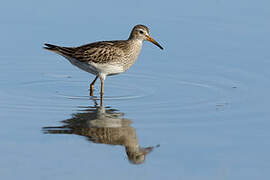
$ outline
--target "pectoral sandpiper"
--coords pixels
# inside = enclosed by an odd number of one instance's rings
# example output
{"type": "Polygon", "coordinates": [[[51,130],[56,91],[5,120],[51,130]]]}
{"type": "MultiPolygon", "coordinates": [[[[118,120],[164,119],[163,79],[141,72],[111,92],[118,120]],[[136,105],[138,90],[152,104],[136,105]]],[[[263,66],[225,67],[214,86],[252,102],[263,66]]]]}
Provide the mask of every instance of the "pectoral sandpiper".
{"type": "Polygon", "coordinates": [[[130,68],[134,63],[138,57],[141,50],[143,41],[147,40],[158,46],[161,50],[163,47],[150,36],[149,30],[146,26],[142,25],[136,25],[132,30],[128,39],[126,40],[108,41],[104,41],[96,42],[77,47],[63,47],[50,44],[45,44],[45,49],[52,51],[64,57],[70,61],[70,63],[79,68],[96,76],[90,85],[90,95],[93,96],[93,91],[94,85],[98,77],[100,78],[101,82],[101,90],[100,94],[102,100],[103,96],[103,86],[106,76],[115,75],[124,72],[130,68]]]}

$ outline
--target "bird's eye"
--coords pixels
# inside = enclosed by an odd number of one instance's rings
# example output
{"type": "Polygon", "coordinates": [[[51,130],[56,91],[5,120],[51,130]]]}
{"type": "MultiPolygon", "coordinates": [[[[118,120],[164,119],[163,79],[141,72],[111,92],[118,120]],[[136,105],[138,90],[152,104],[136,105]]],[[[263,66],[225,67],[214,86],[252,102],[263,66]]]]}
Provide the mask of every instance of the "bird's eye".
{"type": "Polygon", "coordinates": [[[141,29],[139,32],[140,34],[144,34],[144,33],[141,29]]]}

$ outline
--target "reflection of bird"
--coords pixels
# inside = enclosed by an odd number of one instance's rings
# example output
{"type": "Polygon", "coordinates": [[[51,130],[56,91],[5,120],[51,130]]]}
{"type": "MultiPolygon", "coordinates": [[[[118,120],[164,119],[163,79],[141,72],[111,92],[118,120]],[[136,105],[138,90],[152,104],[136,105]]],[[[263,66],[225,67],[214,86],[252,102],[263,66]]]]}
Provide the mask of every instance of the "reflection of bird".
{"type": "Polygon", "coordinates": [[[108,76],[118,74],[124,72],[132,66],[138,57],[141,50],[143,41],[147,40],[153,43],[162,49],[161,45],[154,40],[150,35],[149,29],[143,25],[136,25],[133,29],[128,39],[129,40],[108,41],[104,41],[92,43],[77,47],[62,47],[50,44],[44,44],[46,45],[45,49],[52,51],[65,57],[74,65],[85,71],[95,75],[96,76],[90,86],[90,95],[93,96],[93,92],[94,84],[99,76],[101,83],[101,99],[103,96],[103,83],[107,75],[108,76]]]}
{"type": "Polygon", "coordinates": [[[44,133],[53,134],[74,134],[84,136],[90,141],[95,143],[99,143],[113,145],[118,145],[125,146],[126,152],[129,159],[131,163],[135,164],[139,164],[143,163],[147,154],[152,151],[153,147],[140,148],[135,128],[131,127],[130,124],[132,123],[130,120],[123,118],[123,114],[114,109],[112,109],[95,106],[96,107],[89,107],[82,112],[74,114],[72,118],[62,121],[63,126],[55,127],[43,127],[44,133]]]}

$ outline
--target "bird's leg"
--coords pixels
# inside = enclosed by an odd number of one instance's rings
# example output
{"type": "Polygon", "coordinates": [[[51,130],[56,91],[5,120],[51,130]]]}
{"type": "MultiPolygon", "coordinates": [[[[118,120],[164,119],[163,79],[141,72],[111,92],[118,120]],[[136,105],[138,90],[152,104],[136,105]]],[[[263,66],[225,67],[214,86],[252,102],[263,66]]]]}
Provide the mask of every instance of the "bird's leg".
{"type": "Polygon", "coordinates": [[[98,77],[97,75],[90,85],[90,96],[93,96],[93,93],[94,85],[98,77]]]}
{"type": "Polygon", "coordinates": [[[101,86],[100,99],[100,104],[102,107],[103,103],[103,91],[104,79],[101,78],[101,86]]]}

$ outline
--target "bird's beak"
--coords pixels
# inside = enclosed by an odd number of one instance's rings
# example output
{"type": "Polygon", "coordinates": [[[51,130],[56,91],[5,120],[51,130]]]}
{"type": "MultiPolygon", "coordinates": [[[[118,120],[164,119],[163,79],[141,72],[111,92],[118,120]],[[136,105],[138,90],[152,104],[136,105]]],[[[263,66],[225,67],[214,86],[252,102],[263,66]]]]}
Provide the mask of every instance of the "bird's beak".
{"type": "Polygon", "coordinates": [[[163,50],[163,47],[149,35],[148,37],[147,35],[147,40],[151,42],[157,46],[161,49],[163,50]]]}
{"type": "Polygon", "coordinates": [[[146,147],[148,148],[143,148],[141,149],[144,155],[146,155],[151,152],[153,152],[151,151],[155,148],[153,147],[146,147]]]}

